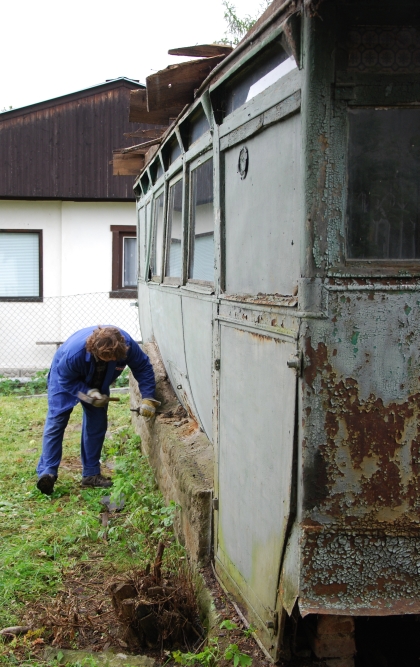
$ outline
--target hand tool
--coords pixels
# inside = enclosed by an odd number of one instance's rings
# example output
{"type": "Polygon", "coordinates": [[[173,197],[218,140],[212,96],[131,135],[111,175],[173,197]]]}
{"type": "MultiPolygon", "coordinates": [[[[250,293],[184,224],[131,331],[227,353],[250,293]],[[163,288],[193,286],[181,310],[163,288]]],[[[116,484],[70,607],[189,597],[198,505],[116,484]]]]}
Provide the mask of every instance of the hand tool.
{"type": "MultiPolygon", "coordinates": [[[[93,405],[96,399],[84,393],[79,391],[77,395],[79,399],[89,404],[93,405]]],[[[108,402],[112,401],[115,402],[120,401],[120,397],[113,397],[109,396],[108,398],[108,402]]]]}

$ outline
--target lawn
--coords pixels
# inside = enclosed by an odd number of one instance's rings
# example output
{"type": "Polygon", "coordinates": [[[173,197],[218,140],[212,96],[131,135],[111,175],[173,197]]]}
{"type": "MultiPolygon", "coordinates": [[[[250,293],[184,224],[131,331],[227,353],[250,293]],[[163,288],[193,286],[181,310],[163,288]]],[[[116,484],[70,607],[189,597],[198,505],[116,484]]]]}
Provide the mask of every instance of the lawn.
{"type": "MultiPolygon", "coordinates": [[[[13,396],[1,396],[0,404],[0,628],[21,624],[31,606],[41,603],[45,606],[52,605],[58,592],[62,591],[70,572],[80,574],[84,562],[92,577],[101,572],[120,572],[143,567],[154,558],[158,542],[163,538],[167,545],[164,564],[169,567],[183,557],[182,549],[173,538],[171,528],[174,506],[165,507],[161,494],[156,489],[151,469],[140,451],[140,440],[131,427],[128,395],[122,395],[120,402],[110,404],[108,430],[103,452],[102,471],[113,476],[114,483],[112,499],[126,498],[123,511],[100,518],[105,509],[100,500],[110,490],[93,489],[84,491],[80,487],[81,472],[79,453],[82,412],[80,405],[75,408],[65,435],[63,457],[58,480],[52,496],[45,496],[36,489],[36,464],[41,450],[42,430],[47,407],[46,398],[37,397],[24,399],[13,396]]],[[[43,640],[38,637],[0,645],[0,664],[44,665],[36,648],[43,640]],[[25,662],[22,657],[22,641],[25,645],[25,662]]]]}

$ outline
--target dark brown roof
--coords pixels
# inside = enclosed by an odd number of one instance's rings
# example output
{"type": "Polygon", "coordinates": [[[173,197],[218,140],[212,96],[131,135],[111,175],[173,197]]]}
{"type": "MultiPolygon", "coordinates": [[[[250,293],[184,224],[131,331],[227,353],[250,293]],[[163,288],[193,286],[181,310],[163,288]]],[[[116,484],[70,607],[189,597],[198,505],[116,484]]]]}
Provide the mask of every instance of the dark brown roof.
{"type": "Polygon", "coordinates": [[[145,88],[140,83],[125,78],[118,78],[94,87],[0,114],[0,198],[12,198],[90,200],[133,200],[133,177],[117,177],[112,175],[112,154],[114,149],[130,146],[139,142],[135,137],[125,136],[155,126],[150,124],[129,122],[130,90],[145,88]]]}

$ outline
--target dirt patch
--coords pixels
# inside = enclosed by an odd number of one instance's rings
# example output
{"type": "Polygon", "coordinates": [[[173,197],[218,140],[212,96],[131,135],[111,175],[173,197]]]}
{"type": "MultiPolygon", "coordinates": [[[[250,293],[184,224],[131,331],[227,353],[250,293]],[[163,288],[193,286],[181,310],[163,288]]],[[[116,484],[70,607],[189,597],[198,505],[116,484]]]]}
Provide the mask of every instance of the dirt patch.
{"type": "Polygon", "coordinates": [[[73,456],[73,457],[67,456],[69,457],[63,457],[62,460],[60,467],[65,470],[73,472],[81,472],[82,467],[81,464],[80,457],[73,456]]]}
{"type": "MultiPolygon", "coordinates": [[[[169,659],[171,650],[202,651],[206,643],[195,600],[190,599],[193,594],[191,578],[184,572],[172,574],[163,571],[156,582],[156,561],[149,569],[117,575],[114,568],[92,558],[65,574],[63,590],[54,599],[42,600],[28,605],[24,622],[34,628],[44,628],[43,633],[33,632],[21,640],[22,653],[30,644],[33,655],[43,656],[46,643],[60,649],[88,650],[94,653],[113,650],[131,654],[141,653],[150,656],[159,664],[175,665],[173,661],[169,659]],[[185,611],[185,604],[191,604],[189,611],[185,611]]],[[[269,667],[271,663],[252,636],[245,635],[247,628],[231,601],[217,582],[210,566],[199,570],[207,588],[210,592],[218,619],[211,633],[212,637],[217,637],[219,646],[218,667],[232,667],[232,660],[224,660],[224,652],[229,644],[236,644],[240,652],[252,657],[252,667],[269,667]],[[220,623],[228,619],[238,627],[232,630],[220,629],[220,623]]],[[[293,655],[290,662],[279,661],[279,667],[321,667],[325,662],[308,657],[303,658],[293,655]]],[[[20,649],[17,645],[14,649],[15,656],[20,649]]]]}
{"type": "Polygon", "coordinates": [[[162,573],[161,568],[163,549],[163,543],[161,543],[152,570],[138,571],[132,573],[121,581],[111,584],[110,589],[113,605],[120,624],[124,631],[123,638],[131,651],[147,648],[163,651],[176,649],[186,652],[194,651],[205,639],[205,631],[200,621],[193,580],[190,570],[182,566],[176,573],[170,572],[162,573]]]}
{"type": "Polygon", "coordinates": [[[84,562],[65,574],[63,590],[53,599],[40,600],[27,606],[24,622],[32,628],[43,628],[42,639],[37,638],[39,649],[46,643],[58,648],[69,649],[87,649],[94,652],[116,649],[133,653],[146,652],[157,660],[163,659],[167,650],[193,651],[205,641],[205,631],[200,619],[192,575],[187,568],[181,566],[177,572],[161,571],[164,544],[160,543],[154,564],[143,570],[132,571],[122,575],[116,573],[112,565],[104,566],[103,562],[92,560],[84,562]]]}
{"type": "Polygon", "coordinates": [[[113,566],[106,566],[101,562],[92,559],[82,563],[75,568],[65,574],[63,590],[54,598],[45,600],[40,600],[29,605],[24,618],[32,628],[44,628],[43,637],[46,643],[61,648],[71,648],[88,649],[94,651],[102,651],[110,647],[127,648],[126,644],[121,641],[115,625],[115,613],[110,596],[105,593],[115,574],[113,566]]]}

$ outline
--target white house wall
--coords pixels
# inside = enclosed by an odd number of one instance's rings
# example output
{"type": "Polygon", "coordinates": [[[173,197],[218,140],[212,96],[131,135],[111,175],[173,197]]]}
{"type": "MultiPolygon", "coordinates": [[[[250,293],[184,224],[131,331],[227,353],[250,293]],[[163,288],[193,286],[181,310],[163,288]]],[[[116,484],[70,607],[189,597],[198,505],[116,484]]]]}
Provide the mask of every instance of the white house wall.
{"type": "Polygon", "coordinates": [[[112,235],[110,231],[110,225],[136,225],[136,210],[135,203],[127,202],[62,202],[62,264],[62,295],[82,294],[96,292],[106,292],[111,290],[112,268],[112,235]]]}
{"type": "Polygon", "coordinates": [[[48,367],[56,349],[55,345],[37,345],[36,342],[51,342],[64,340],[73,332],[85,326],[107,323],[115,324],[127,330],[136,340],[140,340],[137,309],[129,305],[136,300],[108,298],[112,285],[112,240],[111,225],[135,225],[136,215],[134,202],[81,202],[0,200],[0,229],[43,230],[43,290],[44,298],[42,302],[0,302],[0,333],[3,345],[0,351],[0,373],[8,374],[18,372],[23,374],[29,369],[48,367]]]}

